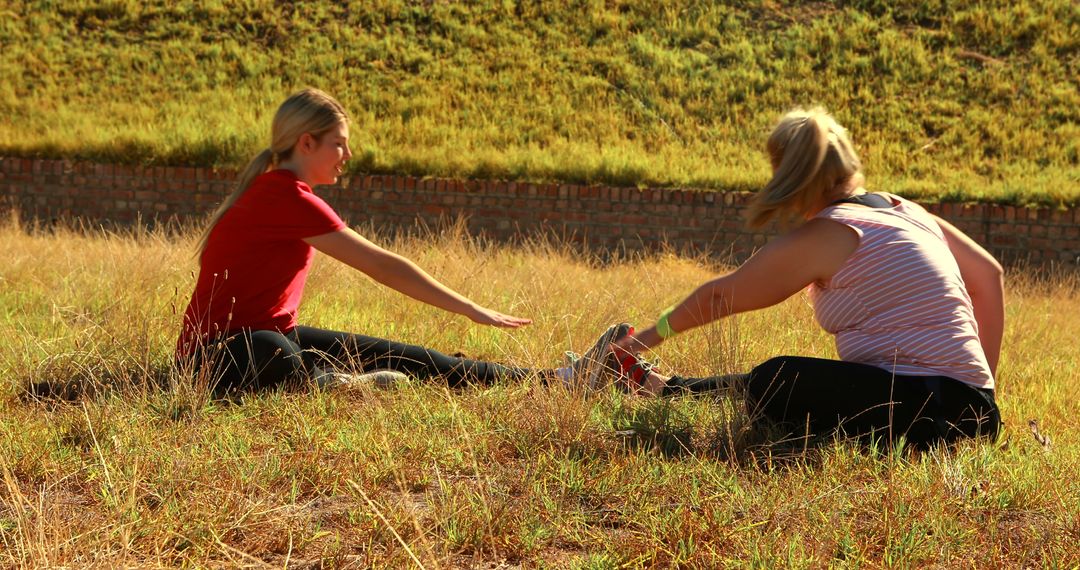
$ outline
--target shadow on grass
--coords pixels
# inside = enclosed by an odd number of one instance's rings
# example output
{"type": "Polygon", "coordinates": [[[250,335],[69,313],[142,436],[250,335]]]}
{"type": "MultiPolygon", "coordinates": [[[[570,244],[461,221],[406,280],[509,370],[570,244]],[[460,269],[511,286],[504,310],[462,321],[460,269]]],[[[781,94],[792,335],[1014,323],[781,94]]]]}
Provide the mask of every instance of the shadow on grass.
{"type": "Polygon", "coordinates": [[[926,450],[909,444],[903,438],[892,440],[882,436],[853,437],[840,432],[813,434],[800,431],[797,426],[776,424],[762,417],[751,416],[744,404],[744,395],[736,389],[713,395],[691,397],[715,399],[717,405],[727,410],[719,419],[702,423],[693,421],[680,407],[677,399],[653,399],[624,404],[612,413],[613,434],[623,449],[633,452],[654,453],[668,459],[692,457],[723,462],[736,467],[761,469],[767,471],[792,467],[818,465],[829,451],[838,445],[850,445],[864,453],[878,458],[926,450]]]}
{"type": "Polygon", "coordinates": [[[39,405],[49,410],[115,399],[141,403],[153,412],[157,419],[180,422],[187,421],[199,416],[213,400],[205,378],[200,381],[200,375],[185,374],[168,363],[139,363],[113,364],[102,358],[83,358],[76,355],[65,355],[48,359],[38,364],[16,387],[15,399],[25,404],[39,405]]]}

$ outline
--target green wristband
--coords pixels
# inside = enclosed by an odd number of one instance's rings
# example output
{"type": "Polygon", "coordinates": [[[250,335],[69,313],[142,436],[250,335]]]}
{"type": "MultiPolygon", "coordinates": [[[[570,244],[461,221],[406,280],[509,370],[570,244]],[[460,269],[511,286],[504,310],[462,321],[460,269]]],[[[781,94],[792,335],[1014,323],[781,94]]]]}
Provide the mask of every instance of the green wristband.
{"type": "Polygon", "coordinates": [[[673,305],[662,312],[655,326],[655,329],[657,333],[663,340],[675,335],[677,331],[672,328],[669,322],[670,315],[676,307],[673,305]]]}

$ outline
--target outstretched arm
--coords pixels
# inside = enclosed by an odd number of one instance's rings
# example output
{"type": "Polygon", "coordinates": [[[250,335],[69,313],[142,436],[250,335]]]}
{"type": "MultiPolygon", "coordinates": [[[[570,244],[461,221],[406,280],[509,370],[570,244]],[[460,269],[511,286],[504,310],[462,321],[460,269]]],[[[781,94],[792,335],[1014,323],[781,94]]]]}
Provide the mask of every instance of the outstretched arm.
{"type": "Polygon", "coordinates": [[[477,323],[503,327],[516,328],[531,323],[530,319],[507,315],[480,306],[442,284],[406,258],[381,248],[350,229],[345,229],[305,239],[308,244],[350,266],[363,272],[375,280],[417,300],[448,311],[464,315],[477,323]]]}
{"type": "MultiPolygon", "coordinates": [[[[816,219],[808,222],[796,230],[769,243],[735,271],[707,282],[699,287],[688,297],[676,306],[668,320],[672,329],[681,332],[709,323],[724,316],[767,307],[781,302],[816,280],[825,280],[833,275],[858,246],[859,238],[853,229],[834,221],[816,219]]],[[[621,347],[634,351],[653,347],[663,342],[654,325],[629,338],[625,338],[617,343],[621,347]]]]}
{"type": "Polygon", "coordinates": [[[949,248],[958,265],[964,283],[973,305],[974,316],[978,326],[979,338],[991,371],[995,376],[1000,355],[1005,320],[1003,268],[990,253],[953,225],[934,215],[945,236],[949,248]]]}

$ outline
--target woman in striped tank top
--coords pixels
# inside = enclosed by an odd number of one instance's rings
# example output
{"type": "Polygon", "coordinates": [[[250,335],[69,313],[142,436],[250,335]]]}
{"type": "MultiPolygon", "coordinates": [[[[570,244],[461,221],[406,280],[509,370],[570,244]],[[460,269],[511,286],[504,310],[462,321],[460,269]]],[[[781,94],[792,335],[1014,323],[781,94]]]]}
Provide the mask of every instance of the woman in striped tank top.
{"type": "Polygon", "coordinates": [[[662,314],[656,325],[615,342],[614,352],[629,382],[647,393],[700,392],[740,383],[746,387],[751,413],[791,427],[799,433],[826,434],[838,429],[856,436],[876,435],[923,445],[965,437],[996,436],[1001,420],[994,399],[994,379],[1000,351],[1004,319],[1002,268],[989,253],[955,227],[906,199],[884,193],[866,193],[860,163],[844,129],[822,109],[792,111],[782,118],[766,142],[774,177],[752,200],[750,224],[757,228],[774,219],[802,221],[796,229],[770,242],[735,271],[702,284],[684,300],[662,314]],[[656,346],[671,336],[733,314],[775,305],[807,288],[819,324],[835,336],[840,361],[784,355],[768,360],[746,374],[706,378],[664,377],[648,371],[634,353],[656,346]]]}

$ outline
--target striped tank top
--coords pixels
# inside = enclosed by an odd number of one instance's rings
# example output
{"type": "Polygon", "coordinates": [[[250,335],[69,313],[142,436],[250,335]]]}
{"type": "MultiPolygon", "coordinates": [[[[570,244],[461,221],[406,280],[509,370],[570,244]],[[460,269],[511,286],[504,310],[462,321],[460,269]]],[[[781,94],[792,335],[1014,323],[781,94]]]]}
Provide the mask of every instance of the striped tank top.
{"type": "Polygon", "coordinates": [[[818,323],[835,336],[837,350],[841,360],[873,365],[901,375],[930,376],[947,376],[979,388],[993,389],[994,381],[979,339],[971,301],[942,231],[930,214],[917,204],[889,194],[881,194],[892,202],[892,208],[870,208],[847,204],[833,205],[822,210],[816,217],[835,221],[853,228],[860,238],[858,247],[830,280],[811,284],[808,292],[818,323]]]}

